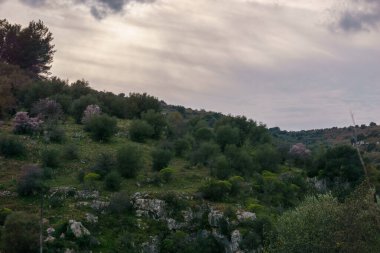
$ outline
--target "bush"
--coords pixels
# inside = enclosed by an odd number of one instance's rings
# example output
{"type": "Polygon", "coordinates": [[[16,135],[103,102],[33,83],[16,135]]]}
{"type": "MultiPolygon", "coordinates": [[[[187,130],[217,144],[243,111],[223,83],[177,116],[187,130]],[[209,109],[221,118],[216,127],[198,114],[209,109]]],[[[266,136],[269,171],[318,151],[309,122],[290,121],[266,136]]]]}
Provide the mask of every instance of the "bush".
{"type": "Polygon", "coordinates": [[[213,132],[212,129],[211,129],[207,127],[204,127],[197,129],[194,134],[195,139],[199,142],[202,141],[210,141],[214,139],[214,137],[215,137],[213,132]]]}
{"type": "Polygon", "coordinates": [[[169,183],[173,178],[173,176],[175,172],[175,170],[171,168],[166,168],[161,170],[160,170],[159,174],[160,180],[166,183],[169,183]]]}
{"type": "Polygon", "coordinates": [[[9,136],[0,136],[0,154],[7,158],[10,157],[17,157],[24,156],[26,153],[26,149],[25,147],[17,138],[9,136]]]}
{"type": "Polygon", "coordinates": [[[75,119],[77,123],[80,123],[84,112],[87,107],[87,106],[91,105],[98,104],[98,100],[94,95],[88,94],[83,96],[73,101],[71,108],[71,110],[70,110],[72,115],[75,119]]]}
{"type": "Polygon", "coordinates": [[[37,216],[28,213],[22,212],[13,212],[7,216],[4,225],[4,230],[3,235],[5,252],[9,253],[32,252],[37,252],[39,243],[39,221],[37,216]]]}
{"type": "Polygon", "coordinates": [[[82,124],[86,124],[87,122],[91,120],[91,118],[95,116],[99,116],[101,114],[101,110],[99,106],[97,105],[88,105],[83,113],[82,121],[81,119],[82,124]]]}
{"type": "Polygon", "coordinates": [[[69,144],[65,146],[63,150],[63,157],[67,160],[74,160],[79,158],[79,151],[78,147],[74,144],[69,144]]]}
{"type": "Polygon", "coordinates": [[[35,118],[29,117],[27,112],[17,112],[13,120],[13,129],[14,133],[19,134],[32,134],[41,132],[42,128],[42,123],[44,122],[39,119],[40,118],[35,118]]]}
{"type": "Polygon", "coordinates": [[[206,142],[207,143],[202,143],[199,148],[194,151],[191,155],[191,160],[192,164],[201,164],[206,166],[212,164],[213,161],[220,151],[219,146],[214,143],[210,143],[206,142]]]}
{"type": "Polygon", "coordinates": [[[127,212],[131,212],[133,209],[128,193],[124,192],[119,192],[121,193],[115,193],[111,198],[110,203],[108,207],[108,211],[113,214],[124,214],[127,212]]]}
{"type": "Polygon", "coordinates": [[[78,172],[77,176],[78,180],[80,183],[84,183],[84,179],[85,175],[86,175],[84,170],[82,169],[81,168],[78,172]]]}
{"type": "Polygon", "coordinates": [[[51,125],[47,127],[44,131],[44,137],[47,142],[63,143],[66,139],[66,135],[64,129],[60,126],[51,124],[51,125]]]}
{"type": "Polygon", "coordinates": [[[117,130],[117,123],[116,119],[105,114],[101,114],[103,115],[96,115],[92,117],[87,121],[85,126],[86,130],[90,132],[91,134],[92,139],[98,141],[107,141],[109,140],[111,136],[115,134],[117,130]]]}
{"type": "Polygon", "coordinates": [[[176,156],[180,157],[184,155],[184,153],[190,149],[190,145],[188,141],[187,140],[182,138],[175,141],[174,146],[176,156]]]}
{"type": "Polygon", "coordinates": [[[238,145],[239,143],[239,129],[226,125],[228,126],[222,126],[218,128],[217,127],[216,136],[216,140],[217,142],[221,147],[223,151],[227,144],[228,145],[233,144],[238,145]]]}
{"type": "Polygon", "coordinates": [[[131,144],[123,147],[118,150],[117,155],[117,167],[119,172],[122,176],[127,178],[131,178],[135,177],[142,165],[142,153],[138,146],[132,145],[131,144]]]}
{"type": "Polygon", "coordinates": [[[129,135],[131,140],[133,141],[140,142],[144,142],[146,138],[147,139],[152,137],[154,133],[154,129],[150,124],[143,120],[133,120],[130,125],[129,130],[129,135]]]}
{"type": "Polygon", "coordinates": [[[61,154],[59,150],[55,149],[47,149],[43,150],[41,156],[43,168],[44,167],[56,168],[60,166],[61,160],[61,154]]]}
{"type": "Polygon", "coordinates": [[[115,165],[115,161],[113,156],[111,154],[105,153],[101,153],[97,158],[95,165],[91,168],[91,171],[98,174],[103,178],[113,169],[115,165]]]}
{"type": "Polygon", "coordinates": [[[110,191],[116,191],[120,190],[121,184],[121,178],[120,174],[115,171],[110,173],[105,177],[104,184],[106,189],[110,191]]]}
{"type": "Polygon", "coordinates": [[[152,162],[153,162],[152,166],[153,170],[160,170],[168,166],[170,161],[172,157],[172,153],[169,150],[161,149],[156,148],[152,153],[152,162]]]}
{"type": "Polygon", "coordinates": [[[8,215],[12,213],[12,210],[8,208],[7,208],[3,207],[5,208],[0,209],[0,226],[3,226],[6,219],[8,215]]]}
{"type": "Polygon", "coordinates": [[[232,187],[231,183],[227,181],[215,180],[210,180],[199,190],[202,192],[203,196],[205,199],[209,199],[213,201],[218,201],[222,200],[226,197],[227,197],[230,192],[232,187]]]}
{"type": "Polygon", "coordinates": [[[165,118],[162,113],[154,111],[154,110],[151,109],[146,112],[143,112],[141,116],[142,120],[144,120],[153,127],[154,132],[152,137],[156,139],[158,139],[161,135],[167,124],[165,118]]]}
{"type": "Polygon", "coordinates": [[[219,155],[215,160],[212,165],[212,175],[218,178],[223,180],[228,178],[232,175],[233,171],[231,168],[230,164],[226,157],[223,155],[219,155]]]}
{"type": "Polygon", "coordinates": [[[62,118],[63,114],[62,108],[60,104],[56,102],[56,101],[49,98],[44,98],[46,99],[41,99],[37,102],[33,104],[31,111],[31,114],[37,116],[45,121],[57,121],[62,118]]]}
{"type": "Polygon", "coordinates": [[[34,165],[27,165],[22,168],[22,170],[21,175],[18,181],[17,190],[18,194],[21,196],[28,196],[33,195],[39,193],[45,189],[45,187],[43,184],[43,174],[40,168],[34,165]]]}

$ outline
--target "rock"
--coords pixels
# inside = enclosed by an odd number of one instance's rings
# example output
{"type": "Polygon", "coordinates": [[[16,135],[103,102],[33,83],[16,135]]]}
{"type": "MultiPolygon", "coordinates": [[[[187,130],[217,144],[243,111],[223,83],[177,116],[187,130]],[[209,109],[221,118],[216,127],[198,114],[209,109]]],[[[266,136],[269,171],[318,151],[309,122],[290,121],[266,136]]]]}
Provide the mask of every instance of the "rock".
{"type": "Polygon", "coordinates": [[[75,205],[75,206],[80,208],[81,207],[86,207],[90,205],[90,203],[86,201],[79,201],[81,202],[77,202],[75,205]]]}
{"type": "Polygon", "coordinates": [[[80,199],[98,199],[99,197],[99,191],[94,190],[96,191],[82,190],[84,191],[77,191],[75,197],[75,198],[80,199]]]}
{"type": "Polygon", "coordinates": [[[90,204],[91,208],[97,211],[101,211],[105,209],[109,206],[110,202],[104,201],[95,200],[90,204]]]}
{"type": "Polygon", "coordinates": [[[166,213],[165,209],[166,205],[165,201],[157,199],[152,199],[138,198],[133,200],[133,205],[135,209],[137,209],[136,213],[146,216],[147,214],[153,218],[158,218],[158,219],[166,217],[166,213]]]}
{"type": "Polygon", "coordinates": [[[90,233],[88,229],[83,226],[81,222],[78,222],[74,220],[70,220],[69,222],[69,226],[71,230],[76,238],[79,238],[86,235],[90,235],[90,233]]]}
{"type": "Polygon", "coordinates": [[[55,231],[55,229],[51,227],[49,227],[46,231],[48,235],[52,235],[55,231]]]}
{"type": "Polygon", "coordinates": [[[61,233],[60,238],[60,239],[64,239],[65,238],[65,234],[63,233],[61,233]]]}
{"type": "Polygon", "coordinates": [[[239,230],[234,230],[231,234],[231,249],[233,253],[238,252],[241,250],[239,249],[242,238],[239,230]]]}
{"type": "Polygon", "coordinates": [[[180,223],[175,220],[175,219],[170,218],[166,220],[168,229],[171,230],[176,230],[180,229],[186,225],[184,223],[180,223]]]}
{"type": "Polygon", "coordinates": [[[13,192],[6,190],[4,191],[0,191],[0,197],[16,197],[19,195],[15,192],[13,192]]]}
{"type": "Polygon", "coordinates": [[[96,216],[90,213],[86,213],[85,216],[86,221],[89,223],[97,223],[98,221],[98,216],[96,216]]]}
{"type": "Polygon", "coordinates": [[[194,218],[194,216],[193,211],[189,208],[188,210],[182,211],[182,213],[184,220],[186,223],[190,223],[194,218]]]}
{"type": "Polygon", "coordinates": [[[237,216],[238,221],[240,222],[247,221],[251,220],[251,221],[256,219],[256,215],[255,213],[243,211],[243,212],[238,211],[236,214],[237,216]]]}
{"type": "Polygon", "coordinates": [[[45,218],[43,218],[42,221],[43,225],[48,225],[49,224],[49,220],[45,218]]]}
{"type": "Polygon", "coordinates": [[[159,250],[160,246],[159,244],[160,242],[158,236],[151,236],[149,241],[144,243],[141,245],[142,253],[159,253],[160,249],[159,250]]]}
{"type": "Polygon", "coordinates": [[[219,224],[220,222],[223,218],[224,217],[222,212],[221,212],[217,210],[211,210],[208,216],[208,221],[210,226],[213,227],[219,227],[219,224]]]}
{"type": "Polygon", "coordinates": [[[49,243],[54,242],[55,241],[55,237],[54,237],[50,235],[48,235],[48,236],[44,241],[44,242],[49,243]]]}
{"type": "Polygon", "coordinates": [[[65,186],[61,187],[55,187],[50,189],[49,192],[50,193],[49,198],[56,197],[63,200],[69,197],[73,197],[74,196],[76,192],[76,188],[69,186],[65,186]]]}
{"type": "Polygon", "coordinates": [[[75,253],[75,250],[73,249],[67,249],[69,248],[65,249],[64,253],[75,253]]]}

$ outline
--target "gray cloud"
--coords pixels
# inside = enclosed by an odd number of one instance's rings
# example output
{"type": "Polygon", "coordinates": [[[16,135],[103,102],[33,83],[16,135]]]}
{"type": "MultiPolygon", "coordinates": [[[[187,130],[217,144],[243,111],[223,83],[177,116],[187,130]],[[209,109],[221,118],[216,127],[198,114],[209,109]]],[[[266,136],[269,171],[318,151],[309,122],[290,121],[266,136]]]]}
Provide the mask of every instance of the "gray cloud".
{"type": "Polygon", "coordinates": [[[340,3],[340,7],[336,12],[336,16],[335,20],[333,24],[333,28],[347,32],[351,32],[368,31],[375,29],[377,29],[380,22],[380,0],[347,0],[344,4],[340,3]]]}
{"type": "MultiPolygon", "coordinates": [[[[96,19],[100,20],[106,17],[111,14],[116,14],[121,13],[125,10],[125,6],[136,3],[142,4],[146,4],[155,2],[157,0],[68,0],[73,4],[80,4],[84,5],[88,7],[92,16],[96,19]]],[[[20,2],[29,6],[34,7],[44,7],[48,6],[51,8],[56,8],[61,7],[62,4],[63,3],[57,0],[53,1],[39,0],[20,0],[20,2]]],[[[0,0],[0,2],[6,0],[0,0]]]]}

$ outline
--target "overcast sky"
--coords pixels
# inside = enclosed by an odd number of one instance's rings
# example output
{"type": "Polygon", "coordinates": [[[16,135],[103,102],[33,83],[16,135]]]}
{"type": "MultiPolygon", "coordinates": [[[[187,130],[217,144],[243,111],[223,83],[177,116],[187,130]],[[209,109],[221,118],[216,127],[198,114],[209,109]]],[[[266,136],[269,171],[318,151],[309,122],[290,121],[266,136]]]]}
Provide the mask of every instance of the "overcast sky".
{"type": "Polygon", "coordinates": [[[117,93],[144,92],[162,99],[168,103],[238,115],[243,115],[266,124],[270,127],[277,126],[289,130],[308,129],[351,125],[349,110],[353,111],[358,123],[380,122],[380,0],[70,0],[0,0],[0,18],[6,18],[12,23],[26,24],[31,20],[43,20],[55,37],[56,52],[52,70],[53,74],[71,81],[82,78],[89,81],[93,88],[117,93]]]}

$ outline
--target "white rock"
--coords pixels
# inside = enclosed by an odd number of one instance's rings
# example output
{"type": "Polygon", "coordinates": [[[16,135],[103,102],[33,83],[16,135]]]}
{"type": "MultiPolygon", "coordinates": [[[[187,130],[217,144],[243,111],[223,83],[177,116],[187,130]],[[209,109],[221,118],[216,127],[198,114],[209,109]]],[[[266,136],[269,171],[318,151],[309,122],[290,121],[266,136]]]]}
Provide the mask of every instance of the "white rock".
{"type": "Polygon", "coordinates": [[[86,221],[90,223],[97,223],[98,221],[98,216],[96,216],[90,213],[86,213],[85,216],[86,221]]]}
{"type": "Polygon", "coordinates": [[[256,219],[256,215],[255,213],[243,211],[244,212],[237,212],[237,218],[239,222],[241,222],[249,220],[254,220],[256,219]]]}
{"type": "Polygon", "coordinates": [[[237,252],[241,249],[239,249],[239,245],[241,241],[242,240],[241,235],[239,230],[234,230],[231,234],[231,248],[232,252],[237,252]]]}
{"type": "Polygon", "coordinates": [[[209,214],[208,215],[208,221],[210,226],[213,227],[218,227],[219,225],[220,220],[223,218],[223,213],[217,210],[211,210],[209,214]]]}
{"type": "Polygon", "coordinates": [[[74,220],[70,220],[69,223],[70,228],[76,238],[79,238],[86,235],[90,235],[90,233],[88,229],[83,226],[81,222],[78,222],[74,220]]]}
{"type": "Polygon", "coordinates": [[[49,227],[46,231],[48,235],[50,235],[54,233],[55,231],[55,229],[51,227],[49,227]]]}
{"type": "Polygon", "coordinates": [[[54,236],[48,235],[48,237],[45,237],[47,238],[43,241],[49,243],[50,242],[54,242],[55,241],[55,237],[54,236]]]}

